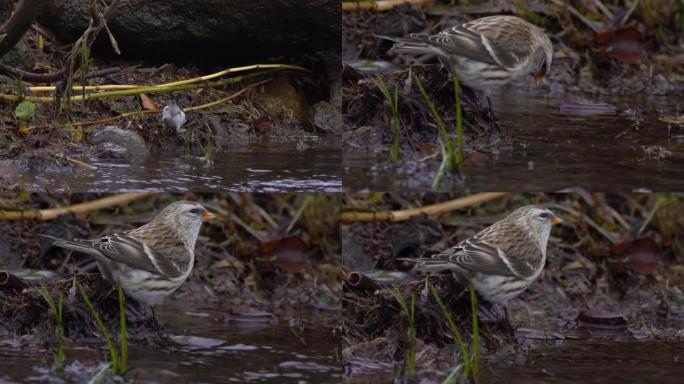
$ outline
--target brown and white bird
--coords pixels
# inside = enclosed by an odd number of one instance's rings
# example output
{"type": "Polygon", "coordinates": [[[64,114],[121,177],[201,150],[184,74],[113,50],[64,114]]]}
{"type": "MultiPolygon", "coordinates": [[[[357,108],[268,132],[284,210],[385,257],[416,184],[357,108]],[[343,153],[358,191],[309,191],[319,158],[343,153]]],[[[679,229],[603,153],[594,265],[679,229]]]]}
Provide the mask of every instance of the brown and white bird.
{"type": "Polygon", "coordinates": [[[542,29],[518,17],[505,15],[497,15],[480,18],[445,30],[434,35],[424,34],[412,34],[407,38],[378,36],[396,42],[390,52],[412,54],[434,54],[450,72],[458,77],[461,83],[475,90],[486,91],[499,87],[532,73],[535,82],[539,82],[550,70],[553,58],[553,46],[549,38],[542,29]]]}
{"type": "Polygon", "coordinates": [[[467,288],[469,279],[480,296],[489,302],[495,304],[504,304],[521,293],[538,278],[544,267],[547,255],[546,248],[552,226],[562,221],[552,212],[542,206],[531,205],[519,208],[500,221],[493,224],[472,237],[430,258],[411,260],[417,263],[415,268],[419,271],[433,272],[452,271],[454,278],[467,288]]]}
{"type": "Polygon", "coordinates": [[[155,305],[160,303],[183,284],[190,274],[194,265],[195,256],[194,249],[201,225],[205,221],[212,219],[215,215],[209,212],[200,204],[188,201],[178,201],[167,206],[150,222],[133,230],[113,234],[90,240],[78,239],[68,240],[42,235],[53,240],[53,245],[93,256],[97,262],[99,269],[110,283],[120,285],[127,295],[147,305],[155,305]]]}

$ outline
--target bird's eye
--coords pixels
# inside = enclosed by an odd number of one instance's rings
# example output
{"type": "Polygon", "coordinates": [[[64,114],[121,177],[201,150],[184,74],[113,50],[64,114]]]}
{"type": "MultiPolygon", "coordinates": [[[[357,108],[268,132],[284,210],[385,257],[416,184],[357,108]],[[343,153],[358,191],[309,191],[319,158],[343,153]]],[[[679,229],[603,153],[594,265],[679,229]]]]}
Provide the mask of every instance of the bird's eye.
{"type": "Polygon", "coordinates": [[[194,208],[190,210],[190,213],[195,214],[199,214],[199,210],[198,208],[194,208]]]}
{"type": "Polygon", "coordinates": [[[546,220],[551,218],[549,217],[551,217],[549,213],[544,212],[544,213],[539,214],[539,217],[546,220]]]}

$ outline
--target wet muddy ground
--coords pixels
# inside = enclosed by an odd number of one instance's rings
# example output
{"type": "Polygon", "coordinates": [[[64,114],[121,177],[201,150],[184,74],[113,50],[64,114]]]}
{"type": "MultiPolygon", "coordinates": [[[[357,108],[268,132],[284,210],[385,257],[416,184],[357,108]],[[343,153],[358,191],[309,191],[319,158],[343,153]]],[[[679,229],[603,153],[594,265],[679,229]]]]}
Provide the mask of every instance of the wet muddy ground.
{"type": "MultiPolygon", "coordinates": [[[[493,95],[491,99],[503,130],[510,138],[493,139],[489,145],[487,139],[477,139],[477,147],[468,152],[460,174],[445,178],[437,190],[496,191],[551,191],[578,187],[600,191],[668,191],[684,189],[684,181],[681,171],[684,167],[684,124],[669,124],[660,120],[665,117],[681,115],[684,110],[681,100],[671,96],[580,96],[615,106],[614,110],[594,110],[584,105],[573,103],[571,95],[548,97],[548,90],[529,89],[509,89],[493,95]]],[[[371,190],[420,191],[431,187],[442,157],[434,155],[438,144],[428,140],[410,143],[416,150],[407,150],[396,165],[388,161],[388,146],[380,144],[365,147],[352,139],[344,146],[344,184],[351,190],[371,190]]]]}
{"type": "Polygon", "coordinates": [[[0,186],[20,185],[23,190],[37,191],[50,184],[52,191],[124,192],[129,191],[242,191],[265,192],[337,192],[342,190],[340,141],[338,137],[310,136],[298,138],[284,139],[224,140],[209,158],[188,152],[181,147],[155,151],[147,158],[141,161],[91,159],[87,161],[94,169],[68,164],[63,167],[57,165],[58,158],[48,169],[34,170],[27,163],[22,172],[15,168],[0,178],[0,186]]]}

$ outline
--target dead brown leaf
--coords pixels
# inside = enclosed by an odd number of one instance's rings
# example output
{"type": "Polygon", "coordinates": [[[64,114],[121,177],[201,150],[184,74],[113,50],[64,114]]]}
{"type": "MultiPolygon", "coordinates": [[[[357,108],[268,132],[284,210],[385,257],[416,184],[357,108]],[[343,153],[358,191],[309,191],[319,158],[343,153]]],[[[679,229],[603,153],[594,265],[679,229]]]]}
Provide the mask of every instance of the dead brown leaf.
{"type": "Polygon", "coordinates": [[[150,111],[158,112],[159,110],[158,108],[151,98],[145,94],[139,94],[143,108],[150,111]]]}
{"type": "Polygon", "coordinates": [[[619,243],[614,245],[611,250],[611,255],[615,264],[620,265],[624,267],[643,274],[656,274],[658,265],[657,258],[661,251],[655,241],[649,238],[642,238],[636,240],[619,243]]]}
{"type": "Polygon", "coordinates": [[[594,43],[605,56],[617,59],[627,64],[638,63],[641,59],[642,51],[641,46],[642,36],[638,29],[634,27],[625,27],[598,33],[594,39],[594,43]]]}

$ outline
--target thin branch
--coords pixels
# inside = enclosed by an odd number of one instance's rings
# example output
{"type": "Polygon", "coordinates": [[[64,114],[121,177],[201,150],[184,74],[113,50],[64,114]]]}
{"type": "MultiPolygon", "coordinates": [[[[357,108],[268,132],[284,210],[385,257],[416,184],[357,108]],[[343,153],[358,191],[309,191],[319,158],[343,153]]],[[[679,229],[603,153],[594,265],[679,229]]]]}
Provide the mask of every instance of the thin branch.
{"type": "MultiPolygon", "coordinates": [[[[95,125],[103,125],[132,116],[138,116],[144,114],[160,113],[157,111],[144,110],[146,111],[135,111],[123,113],[119,115],[103,119],[74,122],[62,125],[62,127],[85,127],[95,125]]],[[[250,89],[268,82],[272,79],[268,79],[250,85],[237,92],[216,101],[188,108],[184,108],[184,111],[194,111],[209,108],[220,104],[235,98],[241,95],[250,89]]],[[[28,127],[27,130],[31,130],[38,129],[47,128],[51,125],[46,125],[42,126],[38,126],[28,127]]]]}
{"type": "MultiPolygon", "coordinates": [[[[64,70],[49,74],[42,74],[29,72],[22,70],[0,63],[0,73],[13,76],[24,81],[43,83],[52,83],[61,80],[64,76],[64,70]]],[[[103,77],[121,71],[121,68],[117,67],[110,68],[106,68],[101,70],[90,72],[84,75],[84,78],[89,79],[99,77],[103,77]]]]}
{"type": "Polygon", "coordinates": [[[19,220],[35,219],[36,220],[52,220],[62,215],[70,213],[81,214],[117,205],[122,205],[145,197],[152,194],[149,192],[138,192],[134,193],[126,193],[118,194],[87,202],[77,204],[66,207],[37,210],[11,211],[0,211],[0,221],[19,220]]]}
{"type": "Polygon", "coordinates": [[[360,222],[385,221],[395,222],[407,220],[415,216],[424,214],[431,215],[436,215],[455,210],[461,209],[504,197],[508,193],[498,192],[491,193],[481,193],[467,196],[445,202],[417,208],[395,211],[371,212],[363,212],[351,211],[342,213],[341,223],[360,222]]]}

